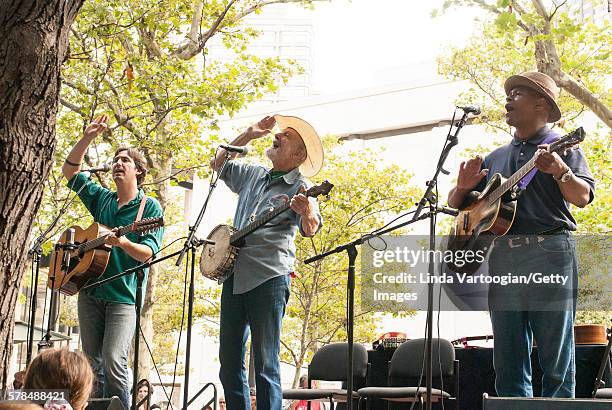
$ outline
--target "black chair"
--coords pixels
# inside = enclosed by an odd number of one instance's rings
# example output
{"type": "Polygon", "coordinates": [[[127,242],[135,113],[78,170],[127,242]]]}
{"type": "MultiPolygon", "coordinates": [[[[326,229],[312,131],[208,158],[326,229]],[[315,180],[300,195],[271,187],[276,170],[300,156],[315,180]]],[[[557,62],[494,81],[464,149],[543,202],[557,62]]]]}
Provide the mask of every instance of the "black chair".
{"type": "MultiPolygon", "coordinates": [[[[312,389],[312,380],[335,381],[346,382],[348,369],[347,361],[348,351],[348,343],[331,343],[320,348],[314,355],[308,368],[308,389],[291,389],[283,390],[283,399],[294,400],[305,400],[309,402],[315,400],[329,400],[331,410],[334,410],[334,401],[339,402],[346,402],[348,395],[347,389],[312,389]]],[[[353,377],[355,386],[361,386],[365,385],[368,368],[368,358],[366,348],[359,344],[354,344],[353,355],[353,377]]],[[[358,397],[358,393],[354,390],[352,396],[355,401],[358,397]]]]}
{"type": "MultiPolygon", "coordinates": [[[[402,343],[395,351],[389,363],[389,370],[387,387],[367,387],[358,390],[359,396],[359,410],[370,399],[381,399],[389,402],[419,402],[422,409],[426,399],[426,383],[424,372],[420,387],[417,386],[424,364],[425,339],[414,339],[402,343]]],[[[455,358],[455,351],[451,343],[444,339],[434,338],[432,342],[432,377],[434,384],[439,386],[440,388],[432,388],[432,403],[444,400],[454,401],[455,409],[459,409],[459,362],[455,358]],[[454,386],[452,390],[453,395],[441,389],[440,378],[446,386],[446,384],[454,386]]]]}
{"type": "Polygon", "coordinates": [[[612,388],[600,388],[602,389],[598,389],[595,395],[595,398],[608,399],[612,399],[612,388]]]}

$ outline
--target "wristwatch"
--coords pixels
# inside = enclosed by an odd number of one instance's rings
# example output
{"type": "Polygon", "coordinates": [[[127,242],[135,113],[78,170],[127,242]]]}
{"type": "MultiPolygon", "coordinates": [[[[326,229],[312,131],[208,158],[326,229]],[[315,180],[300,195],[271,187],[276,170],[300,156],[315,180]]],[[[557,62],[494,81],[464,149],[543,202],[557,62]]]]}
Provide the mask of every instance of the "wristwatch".
{"type": "Polygon", "coordinates": [[[556,178],[553,174],[553,178],[557,181],[563,183],[564,183],[570,180],[573,174],[573,173],[569,167],[568,170],[564,173],[558,178],[556,178]]]}

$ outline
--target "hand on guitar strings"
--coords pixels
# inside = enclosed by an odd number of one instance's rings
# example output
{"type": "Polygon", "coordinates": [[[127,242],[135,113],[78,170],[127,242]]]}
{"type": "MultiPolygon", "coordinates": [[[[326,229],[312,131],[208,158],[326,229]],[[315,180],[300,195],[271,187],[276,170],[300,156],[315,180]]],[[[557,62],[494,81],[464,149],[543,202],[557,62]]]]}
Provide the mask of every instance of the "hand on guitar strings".
{"type": "Polygon", "coordinates": [[[123,236],[119,236],[119,237],[115,235],[118,229],[114,228],[107,236],[105,240],[105,243],[112,246],[123,247],[128,239],[123,236]]]}
{"type": "Polygon", "coordinates": [[[480,169],[484,159],[479,155],[467,161],[461,162],[457,181],[457,189],[467,191],[471,190],[488,174],[488,169],[480,169]]]}
{"type": "MultiPolygon", "coordinates": [[[[569,168],[561,158],[556,152],[548,152],[548,144],[538,145],[538,150],[535,154],[536,158],[534,164],[536,168],[545,173],[550,174],[558,178],[562,175],[567,172],[569,168]]],[[[566,151],[564,155],[568,152],[566,151]]]]}

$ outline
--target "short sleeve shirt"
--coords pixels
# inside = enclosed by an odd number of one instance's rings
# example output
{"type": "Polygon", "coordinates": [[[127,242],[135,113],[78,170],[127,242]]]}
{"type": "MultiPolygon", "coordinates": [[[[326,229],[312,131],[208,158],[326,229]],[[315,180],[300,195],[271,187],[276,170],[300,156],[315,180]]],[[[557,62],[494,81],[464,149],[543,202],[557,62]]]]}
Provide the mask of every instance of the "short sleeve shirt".
{"type": "MultiPolygon", "coordinates": [[[[577,228],[575,220],[570,211],[570,203],[565,200],[558,186],[552,175],[537,171],[534,177],[518,198],[516,213],[514,221],[508,234],[536,234],[559,228],[565,228],[573,231],[577,228]]],[[[479,192],[483,190],[486,183],[497,173],[501,174],[504,178],[508,178],[532,158],[540,144],[550,135],[554,137],[553,141],[560,136],[545,126],[529,139],[522,141],[515,136],[510,143],[495,150],[485,157],[481,168],[489,169],[487,176],[475,189],[479,192]]],[[[590,202],[594,199],[595,184],[584,153],[581,148],[569,150],[566,155],[559,155],[577,177],[587,182],[590,188],[590,202]]]]}
{"type": "MultiPolygon", "coordinates": [[[[135,221],[144,193],[140,188],[136,197],[126,204],[119,208],[117,193],[109,190],[90,180],[85,173],[78,173],[68,181],[68,187],[76,192],[85,185],[79,194],[80,199],[93,217],[94,221],[111,228],[129,225],[135,221]]],[[[114,303],[135,304],[137,280],[136,276],[132,274],[118,278],[99,287],[83,291],[98,299],[114,303]]],[[[97,280],[107,278],[134,267],[141,263],[131,257],[121,249],[117,247],[112,247],[109,262],[104,272],[97,280]]],[[[129,233],[125,236],[132,242],[148,246],[154,254],[158,252],[161,246],[163,234],[163,228],[142,235],[138,233],[129,233]]],[[[142,218],[150,218],[163,216],[162,208],[156,199],[147,196],[142,218]]],[[[146,284],[148,268],[145,272],[144,284],[146,284]]],[[[95,281],[90,279],[89,283],[95,281]]]]}
{"type": "MultiPolygon", "coordinates": [[[[219,281],[224,282],[232,273],[234,276],[233,294],[245,293],[274,277],[288,274],[292,272],[296,254],[294,241],[297,230],[304,234],[301,228],[301,217],[290,209],[277,216],[257,230],[245,237],[244,245],[239,249],[232,271],[219,281]]],[[[289,201],[293,195],[297,194],[302,186],[309,188],[312,184],[302,176],[297,168],[279,178],[272,179],[269,169],[262,166],[247,164],[236,161],[228,161],[220,177],[233,192],[238,194],[238,202],[234,218],[234,227],[240,229],[249,224],[253,218],[257,219],[289,201]]],[[[315,199],[309,198],[314,207],[321,226],[322,219],[315,199]]]]}

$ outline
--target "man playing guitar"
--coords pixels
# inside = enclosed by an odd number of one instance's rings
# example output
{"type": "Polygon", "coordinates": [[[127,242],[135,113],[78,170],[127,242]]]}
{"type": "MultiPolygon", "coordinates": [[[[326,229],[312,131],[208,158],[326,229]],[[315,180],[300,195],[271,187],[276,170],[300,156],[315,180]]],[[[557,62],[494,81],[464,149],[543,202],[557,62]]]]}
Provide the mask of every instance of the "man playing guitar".
{"type": "MultiPolygon", "coordinates": [[[[132,274],[111,281],[97,288],[81,291],[78,297],[78,316],[83,350],[90,360],[97,378],[95,397],[118,396],[126,409],[130,408],[127,359],[130,346],[135,330],[135,299],[137,280],[132,274]]],[[[103,115],[96,118],[86,129],[83,136],[74,146],[63,164],[62,171],[71,190],[78,191],[83,185],[88,184],[78,195],[96,221],[110,228],[132,224],[137,218],[162,217],[162,209],[158,201],[145,195],[139,187],[147,172],[145,160],[141,153],[132,148],[119,148],[115,153],[112,168],[112,175],[117,191],[113,192],[89,180],[85,173],[79,172],[87,148],[91,142],[107,128],[108,116],[103,115]]],[[[112,233],[104,241],[112,247],[109,262],[100,279],[117,274],[151,258],[161,248],[163,229],[142,235],[131,233],[119,237],[112,233]]]]}
{"type": "MultiPolygon", "coordinates": [[[[272,163],[272,169],[229,160],[220,177],[234,193],[238,193],[238,202],[233,225],[239,229],[289,200],[291,211],[279,215],[247,237],[228,276],[221,279],[223,286],[221,300],[220,335],[220,376],[228,409],[250,409],[249,388],[244,366],[244,360],[249,329],[255,366],[257,405],[259,410],[280,410],[282,406],[282,391],[280,381],[280,340],[281,324],[290,292],[289,283],[295,257],[294,239],[297,229],[304,236],[314,236],[322,224],[316,201],[300,193],[310,183],[303,177],[311,177],[317,174],[323,164],[323,149],[317,133],[307,122],[295,117],[268,116],[249,128],[233,141],[233,145],[246,145],[252,140],[267,135],[277,122],[281,131],[275,135],[271,146],[265,153],[272,163]]],[[[227,152],[222,148],[210,165],[215,171],[219,171],[227,152]]]]}
{"type": "Polygon", "coordinates": [[[573,331],[578,275],[575,244],[570,232],[576,230],[576,222],[570,211],[570,204],[583,208],[594,198],[594,181],[582,150],[573,148],[561,156],[547,151],[548,145],[559,137],[546,126],[560,119],[561,114],[556,102],[559,90],[551,78],[539,72],[527,72],[507,79],[504,85],[506,93],[506,122],[516,130],[511,142],[495,150],[485,158],[477,157],[461,164],[456,187],[450,191],[448,205],[458,208],[466,207],[464,202],[470,191],[482,191],[486,182],[496,173],[508,178],[534,156],[537,173],[524,185],[518,199],[515,216],[507,235],[496,238],[489,260],[490,275],[504,275],[509,273],[526,276],[533,272],[544,272],[548,270],[568,279],[566,286],[552,287],[530,285],[519,291],[515,287],[491,286],[489,296],[489,304],[494,337],[494,366],[496,374],[496,389],[499,396],[533,396],[530,357],[533,338],[537,341],[539,360],[543,370],[542,397],[574,397],[575,387],[574,335],[573,331]],[[546,304],[555,302],[554,309],[546,304]]]}

